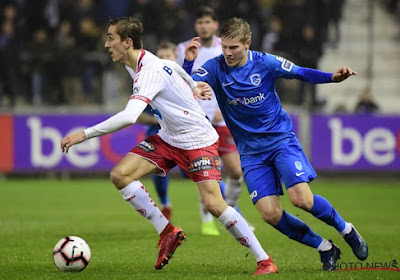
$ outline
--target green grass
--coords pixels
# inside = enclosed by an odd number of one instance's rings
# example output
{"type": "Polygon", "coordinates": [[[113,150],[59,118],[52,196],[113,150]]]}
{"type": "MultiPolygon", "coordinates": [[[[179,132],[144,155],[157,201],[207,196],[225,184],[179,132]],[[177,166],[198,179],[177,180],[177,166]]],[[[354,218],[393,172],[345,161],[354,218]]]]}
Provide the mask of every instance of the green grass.
{"type": "MultiPolygon", "coordinates": [[[[331,279],[400,279],[400,272],[376,270],[322,272],[318,253],[313,249],[290,240],[262,221],[256,210],[252,205],[246,191],[242,193],[241,208],[245,216],[256,228],[256,234],[263,246],[274,259],[280,270],[280,274],[257,277],[250,275],[257,268],[252,255],[246,256],[249,251],[240,245],[218,224],[222,234],[217,237],[200,236],[200,217],[195,186],[191,181],[172,178],[170,182],[170,197],[173,204],[173,223],[186,231],[187,239],[176,252],[170,264],[160,271],[154,270],[154,264],[158,251],[155,247],[158,240],[157,233],[149,222],[133,211],[107,179],[49,180],[10,179],[0,182],[0,279],[224,279],[331,279]],[[92,258],[88,267],[80,273],[63,273],[54,266],[52,259],[52,250],[57,241],[67,235],[76,235],[85,239],[91,247],[92,258]]],[[[400,183],[375,180],[357,182],[353,180],[341,181],[318,179],[312,186],[313,191],[326,197],[339,211],[346,220],[354,223],[369,245],[370,255],[366,263],[400,261],[400,183]]],[[[287,196],[282,196],[282,203],[285,209],[301,218],[325,238],[332,239],[342,250],[342,262],[357,262],[349,247],[335,230],[304,212],[289,205],[287,196]]],[[[142,181],[147,186],[155,202],[157,199],[152,185],[147,179],[142,181]]]]}

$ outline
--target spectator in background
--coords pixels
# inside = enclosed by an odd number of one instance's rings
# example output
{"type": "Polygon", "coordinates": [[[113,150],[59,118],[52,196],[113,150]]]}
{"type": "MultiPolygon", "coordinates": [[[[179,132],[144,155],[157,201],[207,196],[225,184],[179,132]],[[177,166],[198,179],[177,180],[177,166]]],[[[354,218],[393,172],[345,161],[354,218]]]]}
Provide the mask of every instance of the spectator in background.
{"type": "MultiPolygon", "coordinates": [[[[316,32],[315,28],[311,25],[305,25],[302,29],[301,35],[301,39],[299,41],[299,47],[297,50],[296,55],[299,65],[310,68],[317,69],[318,67],[318,62],[322,54],[322,46],[320,41],[316,36],[316,32]]],[[[315,110],[319,108],[323,105],[322,101],[317,100],[317,88],[315,84],[307,83],[300,83],[299,104],[304,105],[311,110],[315,110]]]]}
{"type": "Polygon", "coordinates": [[[280,44],[280,40],[282,28],[282,22],[281,20],[278,16],[274,15],[268,20],[268,24],[267,31],[264,35],[262,41],[261,48],[263,52],[278,52],[282,48],[278,45],[280,44]]]}
{"type": "Polygon", "coordinates": [[[19,80],[18,76],[19,70],[18,66],[19,64],[19,44],[15,28],[14,22],[10,20],[5,20],[1,22],[0,33],[0,107],[2,107],[2,99],[3,95],[8,95],[8,104],[12,107],[14,107],[16,102],[17,87],[19,80]]]}
{"type": "Polygon", "coordinates": [[[377,113],[379,110],[379,106],[373,101],[371,91],[369,86],[365,87],[361,94],[360,99],[357,103],[355,107],[355,113],[360,114],[370,114],[377,113]]]}
{"type": "Polygon", "coordinates": [[[138,0],[134,1],[131,15],[137,18],[143,22],[144,27],[146,31],[143,37],[143,44],[149,51],[155,52],[157,48],[158,43],[161,36],[161,32],[160,27],[163,23],[160,19],[161,17],[162,11],[156,1],[146,0],[138,0]]]}
{"type": "Polygon", "coordinates": [[[79,27],[78,42],[77,46],[82,51],[83,55],[81,62],[83,62],[81,79],[85,100],[90,103],[101,103],[102,100],[100,94],[99,82],[95,82],[97,78],[101,75],[102,65],[98,58],[95,54],[98,50],[100,46],[100,30],[96,24],[95,20],[90,17],[85,17],[81,19],[79,27]]]}
{"type": "Polygon", "coordinates": [[[63,20],[60,25],[59,31],[56,35],[56,40],[58,49],[58,53],[60,64],[62,65],[63,73],[61,80],[65,101],[70,105],[76,105],[84,103],[84,97],[82,91],[82,84],[80,81],[81,72],[79,70],[81,67],[81,53],[77,46],[76,38],[72,31],[72,26],[69,20],[63,20]]]}

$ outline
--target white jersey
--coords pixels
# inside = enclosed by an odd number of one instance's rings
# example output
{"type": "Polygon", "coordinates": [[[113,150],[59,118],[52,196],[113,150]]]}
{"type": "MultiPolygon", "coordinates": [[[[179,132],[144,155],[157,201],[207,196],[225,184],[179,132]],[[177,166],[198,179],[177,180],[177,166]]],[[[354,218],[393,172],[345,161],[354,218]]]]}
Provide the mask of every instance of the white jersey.
{"type": "MultiPolygon", "coordinates": [[[[222,54],[221,38],[214,35],[213,40],[213,44],[209,47],[200,46],[199,50],[198,55],[194,63],[192,70],[192,74],[196,73],[198,70],[206,61],[222,54]]],[[[211,121],[213,120],[217,110],[219,109],[217,101],[213,91],[211,100],[197,100],[210,120],[211,121]]],[[[188,45],[192,40],[188,40],[179,44],[176,49],[176,54],[177,58],[176,61],[179,65],[183,65],[185,57],[185,50],[188,45]]],[[[226,126],[225,122],[223,120],[212,124],[215,126],[226,126]]]]}
{"type": "Polygon", "coordinates": [[[178,72],[182,73],[184,70],[173,61],[161,60],[150,52],[142,50],[138,58],[137,67],[135,72],[127,66],[127,69],[134,81],[133,86],[133,93],[130,98],[143,101],[150,105],[161,127],[158,134],[161,139],[172,146],[186,150],[192,150],[210,146],[216,142],[219,136],[213,127],[207,119],[204,112],[199,105],[190,87],[178,72]]]}

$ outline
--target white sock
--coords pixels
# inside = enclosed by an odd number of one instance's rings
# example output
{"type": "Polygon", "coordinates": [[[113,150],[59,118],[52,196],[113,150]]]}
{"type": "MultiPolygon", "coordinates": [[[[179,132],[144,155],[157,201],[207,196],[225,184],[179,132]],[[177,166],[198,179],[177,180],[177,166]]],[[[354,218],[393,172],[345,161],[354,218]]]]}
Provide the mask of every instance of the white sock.
{"type": "Polygon", "coordinates": [[[240,242],[243,246],[248,247],[253,254],[257,262],[264,260],[268,260],[269,257],[262,247],[258,240],[245,221],[241,215],[233,208],[229,206],[221,215],[218,219],[222,222],[226,229],[233,235],[236,240],[240,242]]]}
{"type": "Polygon", "coordinates": [[[343,236],[351,232],[352,228],[352,224],[351,223],[347,223],[347,221],[344,229],[340,234],[343,236]]]}
{"type": "Polygon", "coordinates": [[[332,244],[328,241],[329,240],[323,239],[320,244],[317,248],[318,251],[328,251],[332,248],[332,244]]]}
{"type": "Polygon", "coordinates": [[[151,222],[156,229],[159,234],[163,231],[163,229],[167,226],[169,222],[161,212],[151,198],[148,192],[140,181],[133,181],[121,190],[120,191],[126,201],[140,214],[151,222]]]}
{"type": "Polygon", "coordinates": [[[233,207],[237,206],[241,192],[242,188],[243,177],[242,177],[238,179],[232,179],[228,177],[225,181],[225,200],[228,205],[233,207]]]}
{"type": "Polygon", "coordinates": [[[201,218],[203,223],[210,222],[214,221],[213,220],[213,217],[211,213],[209,213],[204,204],[200,194],[198,190],[199,201],[200,209],[201,218]]]}

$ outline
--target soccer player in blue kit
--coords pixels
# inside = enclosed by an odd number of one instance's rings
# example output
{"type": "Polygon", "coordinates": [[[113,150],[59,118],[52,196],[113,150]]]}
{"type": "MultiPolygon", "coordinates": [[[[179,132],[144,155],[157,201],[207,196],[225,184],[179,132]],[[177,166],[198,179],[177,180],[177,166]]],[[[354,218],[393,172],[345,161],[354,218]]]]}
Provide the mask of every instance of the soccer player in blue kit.
{"type": "MultiPolygon", "coordinates": [[[[231,18],[223,25],[220,32],[223,54],[206,62],[193,77],[196,81],[205,81],[213,88],[222,113],[227,125],[231,132],[238,148],[245,180],[252,201],[264,220],[289,238],[317,249],[320,255],[324,271],[334,270],[341,253],[340,249],[330,240],[326,240],[316,233],[304,222],[282,209],[279,196],[283,195],[282,180],[285,184],[289,198],[293,205],[306,211],[336,229],[350,246],[358,259],[365,260],[368,256],[367,244],[351,223],[346,222],[328,200],[311,192],[308,182],[316,178],[316,173],[304,154],[302,147],[292,130],[292,123],[287,112],[283,109],[274,85],[276,78],[297,79],[312,83],[321,83],[340,82],[357,73],[346,67],[341,68],[332,74],[313,69],[301,67],[281,57],[266,53],[262,53],[250,50],[251,32],[249,24],[240,18],[231,18]]],[[[185,71],[190,70],[197,53],[199,42],[195,37],[186,50],[185,71]]]]}

